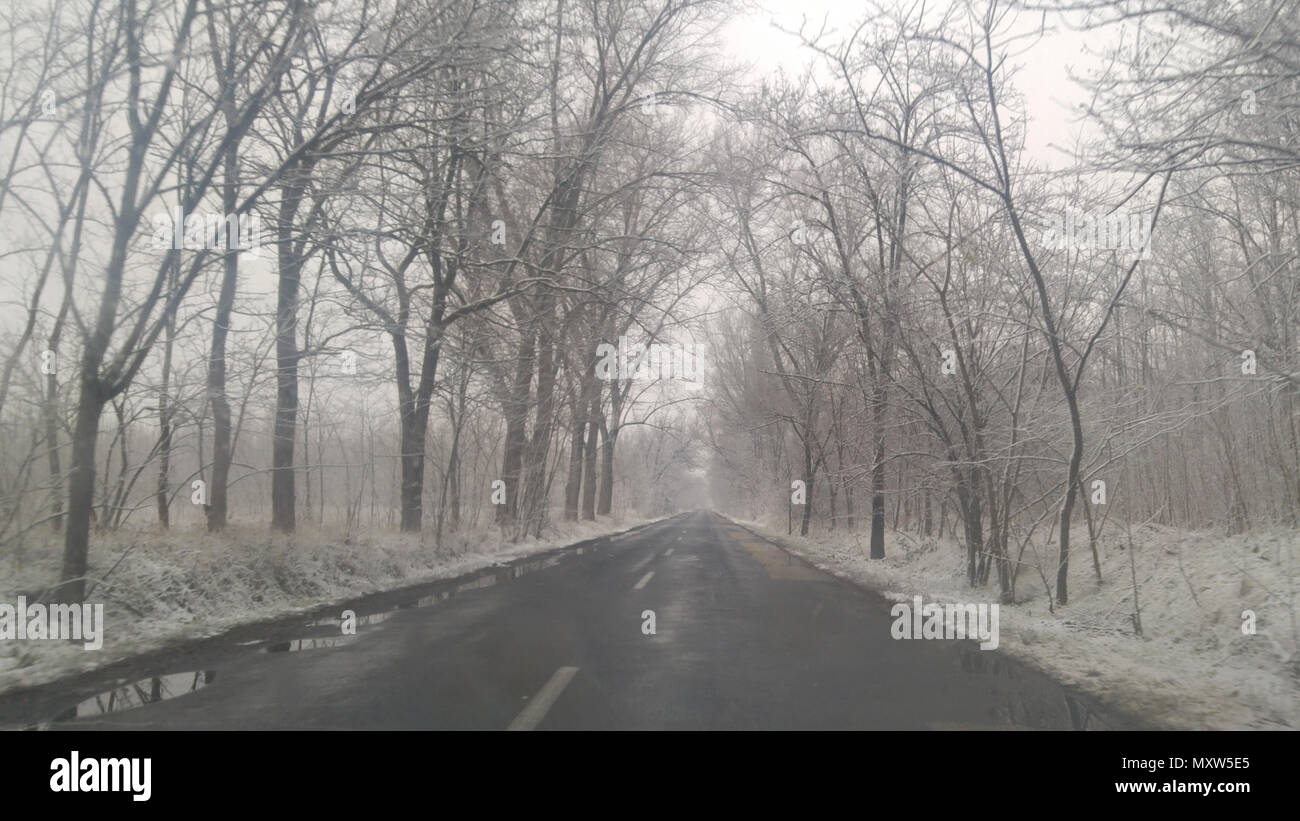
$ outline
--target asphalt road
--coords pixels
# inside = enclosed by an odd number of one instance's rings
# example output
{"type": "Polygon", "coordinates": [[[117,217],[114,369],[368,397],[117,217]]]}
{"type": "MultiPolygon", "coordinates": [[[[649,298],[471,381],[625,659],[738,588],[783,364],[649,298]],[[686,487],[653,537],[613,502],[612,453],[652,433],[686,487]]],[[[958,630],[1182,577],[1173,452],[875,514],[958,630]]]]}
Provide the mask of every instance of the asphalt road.
{"type": "Polygon", "coordinates": [[[104,683],[114,686],[89,698],[84,680],[77,691],[0,699],[0,723],[44,721],[42,728],[109,729],[898,729],[1119,727],[1124,725],[1040,674],[970,642],[891,639],[889,605],[882,599],[815,570],[773,545],[714,514],[695,512],[517,569],[434,591],[363,619],[355,636],[343,636],[335,618],[295,626],[299,638],[256,638],[153,662],[154,669],[104,683]],[[646,634],[644,611],[654,611],[655,633],[646,634]]]}

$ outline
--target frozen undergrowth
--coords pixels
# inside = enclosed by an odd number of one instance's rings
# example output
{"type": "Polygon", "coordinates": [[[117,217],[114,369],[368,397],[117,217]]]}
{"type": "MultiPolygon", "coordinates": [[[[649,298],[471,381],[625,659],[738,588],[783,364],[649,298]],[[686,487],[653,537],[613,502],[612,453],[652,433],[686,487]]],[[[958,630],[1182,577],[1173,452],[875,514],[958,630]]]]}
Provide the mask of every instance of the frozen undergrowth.
{"type": "MultiPolygon", "coordinates": [[[[1167,726],[1186,729],[1300,728],[1300,659],[1296,603],[1300,533],[1279,528],[1229,537],[1145,525],[1132,531],[1143,636],[1134,633],[1132,579],[1126,533],[1108,531],[1099,548],[1102,582],[1098,585],[1085,532],[1071,556],[1069,605],[1051,612],[1042,580],[1034,566],[1024,565],[1016,582],[1018,604],[1001,607],[1001,650],[1028,660],[1064,681],[1167,726]],[[1253,610],[1257,618],[1256,635],[1242,634],[1242,611],[1253,610]]],[[[907,534],[888,534],[885,560],[870,560],[866,533],[833,532],[802,538],[746,521],[745,525],[784,545],[822,569],[902,601],[917,595],[938,602],[996,601],[996,581],[974,592],[966,583],[964,549],[951,542],[925,543],[907,534]]],[[[1040,558],[1047,563],[1055,558],[1055,545],[1040,558]]]]}
{"type": "MultiPolygon", "coordinates": [[[[370,537],[346,537],[335,531],[308,527],[291,536],[269,534],[265,529],[232,526],[218,536],[201,530],[119,532],[96,540],[91,550],[89,578],[102,580],[88,589],[87,601],[104,603],[105,632],[103,648],[87,652],[79,644],[60,641],[7,641],[0,644],[0,692],[41,684],[184,641],[216,635],[242,624],[298,614],[372,593],[460,575],[497,563],[630,528],[648,520],[612,519],[597,522],[553,523],[541,539],[528,539],[512,544],[494,527],[447,536],[437,549],[419,534],[386,533],[370,537]]],[[[0,556],[0,601],[14,604],[20,594],[33,601],[59,572],[60,544],[52,537],[46,544],[27,547],[22,556],[0,556]]]]}

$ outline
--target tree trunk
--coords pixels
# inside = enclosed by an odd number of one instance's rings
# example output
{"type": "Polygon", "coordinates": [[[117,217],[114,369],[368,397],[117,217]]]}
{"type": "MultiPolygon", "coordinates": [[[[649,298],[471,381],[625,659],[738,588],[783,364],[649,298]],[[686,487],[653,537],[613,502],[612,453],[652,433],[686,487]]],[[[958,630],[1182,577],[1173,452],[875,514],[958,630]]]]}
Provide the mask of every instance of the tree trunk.
{"type": "Polygon", "coordinates": [[[602,467],[599,506],[597,496],[598,437],[601,433],[603,421],[602,406],[602,384],[596,383],[593,395],[590,399],[587,423],[587,438],[584,455],[584,481],[582,503],[582,519],[594,522],[598,512],[608,514],[608,509],[601,509],[608,501],[605,497],[604,478],[608,475],[610,482],[610,491],[612,495],[612,447],[606,448],[611,457],[602,467]]]}
{"type": "Polygon", "coordinates": [[[885,468],[884,463],[885,447],[881,407],[882,403],[877,405],[875,441],[872,475],[872,508],[870,550],[870,558],[881,559],[885,558],[884,538],[885,534],[885,500],[884,496],[885,480],[885,468]]]}
{"type": "Polygon", "coordinates": [[[837,462],[841,475],[841,483],[845,498],[846,527],[850,531],[855,530],[855,524],[853,498],[853,487],[852,483],[845,474],[845,451],[842,438],[837,441],[837,462]]]}
{"type": "Polygon", "coordinates": [[[169,474],[172,439],[171,408],[169,402],[169,381],[174,344],[175,332],[174,322],[169,322],[164,346],[163,369],[159,397],[159,409],[160,429],[159,448],[160,460],[155,495],[159,523],[163,529],[168,529],[170,524],[169,493],[169,474]]]}
{"type": "Polygon", "coordinates": [[[538,337],[536,413],[531,442],[526,450],[524,501],[525,533],[538,529],[545,514],[548,480],[546,468],[554,419],[554,393],[558,364],[554,357],[555,342],[550,325],[554,310],[549,306],[545,311],[538,337]]]}
{"type": "Polygon", "coordinates": [[[604,413],[598,413],[602,444],[602,466],[598,502],[596,510],[598,515],[610,515],[612,510],[612,500],[614,485],[614,471],[617,439],[620,430],[619,421],[621,417],[621,394],[616,385],[611,394],[612,407],[610,413],[611,424],[607,424],[604,413]]]}
{"type": "Polygon", "coordinates": [[[583,461],[587,423],[585,408],[585,391],[571,403],[571,429],[569,458],[565,486],[565,498],[564,521],[574,521],[578,519],[581,496],[583,461]]]}
{"type": "Polygon", "coordinates": [[[400,529],[404,532],[420,532],[422,521],[422,496],[425,456],[425,447],[429,409],[428,404],[417,401],[415,407],[404,408],[400,416],[401,478],[401,508],[400,529]]]}
{"type": "Polygon", "coordinates": [[[83,375],[72,441],[72,462],[69,472],[68,514],[62,570],[62,581],[56,597],[57,601],[69,603],[82,602],[85,596],[90,524],[94,496],[96,443],[101,415],[105,402],[94,374],[98,369],[100,356],[96,357],[91,368],[88,361],[82,364],[89,376],[83,375]]]}
{"type": "MultiPolygon", "coordinates": [[[[61,472],[57,423],[58,413],[58,389],[57,372],[52,372],[46,376],[45,427],[45,435],[51,486],[53,512],[51,522],[52,529],[56,534],[61,530],[63,514],[63,480],[61,472]]],[[[50,350],[57,350],[55,346],[51,344],[50,350]]]]}
{"type": "Polygon", "coordinates": [[[277,230],[279,272],[276,328],[277,389],[272,448],[272,527],[283,532],[294,532],[296,517],[294,456],[298,401],[298,352],[296,338],[296,323],[301,273],[303,261],[293,234],[294,220],[303,196],[302,188],[296,182],[283,187],[277,230]]]}
{"type": "Polygon", "coordinates": [[[1068,604],[1068,569],[1070,530],[1070,522],[1075,501],[1080,467],[1083,453],[1083,436],[1077,403],[1071,389],[1068,396],[1068,403],[1070,408],[1073,434],[1073,445],[1067,479],[1067,490],[1060,516],[1059,562],[1057,576],[1057,604],[1064,605],[1068,604]]]}
{"type": "MultiPolygon", "coordinates": [[[[61,529],[63,521],[63,512],[64,492],[59,449],[57,420],[59,416],[58,399],[57,359],[51,373],[46,376],[46,390],[45,425],[53,509],[51,524],[53,532],[58,533],[61,529]]],[[[48,340],[47,350],[58,352],[63,327],[71,305],[72,292],[69,288],[64,295],[61,306],[48,340]]]]}
{"type": "Polygon", "coordinates": [[[814,472],[812,464],[811,446],[807,436],[812,436],[811,431],[804,437],[803,446],[803,479],[805,486],[805,499],[800,524],[800,536],[808,536],[809,526],[813,508],[814,472]]]}
{"type": "MultiPolygon", "coordinates": [[[[232,414],[226,391],[227,381],[226,345],[235,298],[238,272],[238,253],[228,252],[224,260],[224,270],[214,318],[213,330],[208,372],[208,390],[213,416],[213,451],[212,478],[209,492],[208,531],[220,532],[226,524],[228,512],[228,476],[232,459],[232,414]]],[[[233,187],[228,185],[222,201],[229,210],[236,206],[233,187]]],[[[296,370],[296,352],[293,328],[288,331],[288,349],[293,357],[296,370]]],[[[276,433],[280,435],[279,405],[277,406],[276,433]]],[[[292,441],[289,443],[288,464],[292,464],[292,441]]],[[[293,510],[290,504],[288,519],[292,530],[293,510]]],[[[277,355],[281,354],[280,340],[277,336],[277,355]]],[[[273,490],[279,473],[273,473],[273,490]]],[[[292,473],[290,473],[290,496],[292,496],[292,473]]],[[[293,389],[296,412],[296,383],[293,389]]],[[[283,396],[284,384],[279,388],[283,396]]],[[[292,440],[292,426],[289,435],[292,440]]]]}
{"type": "Polygon", "coordinates": [[[533,369],[535,335],[533,329],[521,329],[521,336],[514,380],[506,408],[506,431],[503,455],[501,480],[505,488],[505,503],[496,507],[497,524],[504,525],[515,521],[518,511],[520,476],[526,439],[526,423],[533,369]]]}
{"type": "Polygon", "coordinates": [[[470,371],[469,364],[464,364],[458,393],[454,404],[448,399],[448,408],[452,423],[452,439],[446,472],[441,491],[435,537],[435,544],[441,544],[446,514],[450,508],[450,524],[453,532],[458,531],[460,526],[460,443],[465,417],[465,412],[470,371]]]}

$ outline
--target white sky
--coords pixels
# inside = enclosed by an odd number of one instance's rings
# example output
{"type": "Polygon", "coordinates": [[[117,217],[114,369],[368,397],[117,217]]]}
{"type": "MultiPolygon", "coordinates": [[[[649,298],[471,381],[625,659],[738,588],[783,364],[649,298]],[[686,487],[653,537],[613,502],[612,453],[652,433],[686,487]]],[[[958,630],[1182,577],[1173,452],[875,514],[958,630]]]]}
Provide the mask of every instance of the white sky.
{"type": "MultiPolygon", "coordinates": [[[[1078,74],[1096,62],[1085,52],[1085,41],[1099,37],[1097,33],[1085,34],[1064,29],[1056,18],[1058,30],[1050,32],[1014,61],[1022,67],[1015,79],[1015,85],[1025,97],[1030,115],[1028,122],[1028,147],[1033,159],[1041,164],[1059,167],[1071,164],[1070,159],[1052,146],[1073,147],[1079,128],[1076,108],[1087,99],[1084,90],[1070,79],[1070,70],[1078,74]]],[[[828,30],[848,31],[864,11],[862,6],[852,0],[760,0],[762,7],[735,15],[724,30],[725,41],[735,59],[753,65],[757,75],[783,69],[790,74],[798,74],[814,55],[800,47],[797,40],[779,29],[798,30],[804,18],[808,29],[817,30],[826,19],[828,30]]],[[[1037,16],[1025,15],[1019,22],[1027,28],[1040,22],[1037,16]]]]}

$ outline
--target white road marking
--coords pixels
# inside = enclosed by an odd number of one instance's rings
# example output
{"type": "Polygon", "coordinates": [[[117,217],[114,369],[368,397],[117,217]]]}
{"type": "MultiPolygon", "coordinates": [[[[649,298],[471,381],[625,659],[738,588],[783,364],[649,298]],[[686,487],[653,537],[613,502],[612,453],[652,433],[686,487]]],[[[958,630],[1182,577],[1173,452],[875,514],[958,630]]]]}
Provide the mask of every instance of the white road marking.
{"type": "Polygon", "coordinates": [[[812,615],[814,619],[822,612],[823,607],[823,603],[819,601],[816,606],[814,610],[812,615]]]}
{"type": "Polygon", "coordinates": [[[654,571],[650,571],[635,585],[633,589],[636,590],[642,589],[651,579],[654,575],[654,571]]]}
{"type": "Polygon", "coordinates": [[[655,554],[650,554],[631,568],[633,573],[636,573],[640,571],[651,561],[655,558],[655,554]]]}
{"type": "Polygon", "coordinates": [[[664,554],[665,558],[673,553],[674,548],[668,548],[664,554]]]}
{"type": "Polygon", "coordinates": [[[506,729],[510,731],[526,731],[535,729],[545,717],[550,709],[580,668],[569,666],[562,666],[555,672],[506,729]]]}

